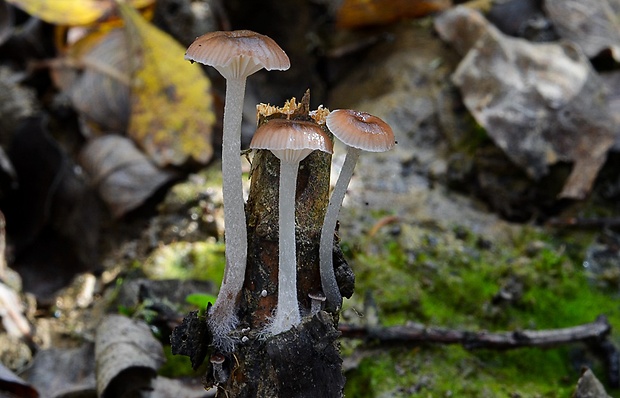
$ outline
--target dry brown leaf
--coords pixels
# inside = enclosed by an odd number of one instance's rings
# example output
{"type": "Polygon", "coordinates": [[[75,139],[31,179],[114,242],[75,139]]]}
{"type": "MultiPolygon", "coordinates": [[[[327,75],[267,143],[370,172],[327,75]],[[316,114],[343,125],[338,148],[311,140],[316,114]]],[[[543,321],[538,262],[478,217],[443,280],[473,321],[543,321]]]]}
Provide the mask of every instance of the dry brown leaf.
{"type": "Polygon", "coordinates": [[[612,398],[607,393],[604,386],[596,377],[592,371],[588,368],[583,368],[581,372],[581,376],[578,381],[577,386],[571,398],[612,398]]]}
{"type": "Polygon", "coordinates": [[[150,24],[128,5],[120,4],[120,10],[126,25],[126,31],[131,57],[135,61],[131,94],[131,113],[128,133],[158,166],[182,165],[190,158],[200,163],[206,164],[212,157],[211,130],[215,120],[210,91],[210,82],[197,64],[191,64],[184,60],[185,49],[168,35],[150,24]]]}
{"type": "Polygon", "coordinates": [[[600,75],[604,85],[608,90],[608,95],[606,101],[609,111],[614,121],[615,142],[612,150],[617,152],[620,151],[620,71],[616,70],[616,71],[605,72],[600,75]]]}
{"type": "Polygon", "coordinates": [[[94,353],[94,342],[85,342],[81,346],[73,348],[52,348],[39,350],[34,359],[22,375],[40,391],[44,392],[41,396],[51,398],[86,397],[96,397],[96,383],[94,353]]]}
{"type": "MultiPolygon", "coordinates": [[[[560,161],[573,162],[573,169],[559,196],[565,198],[581,199],[587,195],[614,141],[614,136],[611,127],[613,123],[605,104],[606,98],[603,86],[584,54],[574,45],[568,42],[556,43],[533,43],[505,36],[483,18],[471,14],[477,12],[463,7],[458,7],[445,13],[435,21],[439,33],[448,31],[445,25],[474,21],[482,24],[470,32],[479,38],[461,62],[453,76],[453,80],[461,91],[465,104],[477,121],[502,150],[534,179],[539,179],[548,173],[549,166],[560,161]]],[[[463,35],[444,36],[458,47],[464,47],[463,43],[472,43],[472,39],[463,35]]]]}
{"type": "Polygon", "coordinates": [[[52,75],[56,84],[69,96],[74,107],[80,114],[95,130],[122,133],[126,131],[129,122],[130,94],[131,77],[130,76],[126,37],[123,29],[115,29],[108,32],[93,32],[82,39],[69,48],[66,56],[52,63],[52,75]]]}
{"type": "Polygon", "coordinates": [[[129,121],[130,87],[129,64],[124,31],[117,29],[110,32],[80,60],[85,69],[79,81],[71,87],[70,96],[76,109],[99,125],[115,132],[125,132],[129,121]]]}
{"type": "Polygon", "coordinates": [[[37,398],[39,397],[39,393],[32,387],[0,362],[0,396],[7,397],[37,398]]]}
{"type": "Polygon", "coordinates": [[[80,162],[82,166],[94,181],[100,195],[115,217],[119,217],[139,206],[161,186],[175,177],[174,173],[166,170],[162,170],[153,165],[145,155],[136,148],[132,141],[127,138],[115,135],[107,135],[90,141],[83,149],[80,155],[80,162]]]}
{"type": "Polygon", "coordinates": [[[146,323],[134,320],[118,315],[108,315],[101,323],[97,330],[95,346],[95,352],[97,375],[97,388],[98,396],[105,397],[140,396],[148,391],[152,390],[152,383],[157,375],[157,370],[165,360],[162,345],[152,334],[150,328],[146,323]]]}
{"type": "Polygon", "coordinates": [[[451,0],[344,0],[337,13],[336,22],[339,27],[348,29],[368,26],[388,24],[402,19],[420,17],[425,16],[431,13],[447,9],[451,6],[451,0]]]}
{"type": "Polygon", "coordinates": [[[578,44],[589,58],[593,58],[605,49],[610,49],[615,59],[620,61],[620,25],[616,15],[608,0],[545,0],[544,6],[558,33],[562,37],[578,44]]]}
{"type": "MultiPolygon", "coordinates": [[[[9,3],[42,20],[52,24],[63,25],[89,25],[99,20],[104,17],[114,9],[115,5],[115,0],[5,0],[9,3]]],[[[131,0],[132,7],[141,8],[153,4],[156,0],[131,0]]]]}
{"type": "Polygon", "coordinates": [[[207,391],[205,389],[202,384],[194,382],[167,378],[160,376],[154,381],[154,389],[151,395],[151,398],[168,398],[172,397],[183,398],[205,398],[216,397],[216,391],[218,389],[214,387],[207,391]]]}

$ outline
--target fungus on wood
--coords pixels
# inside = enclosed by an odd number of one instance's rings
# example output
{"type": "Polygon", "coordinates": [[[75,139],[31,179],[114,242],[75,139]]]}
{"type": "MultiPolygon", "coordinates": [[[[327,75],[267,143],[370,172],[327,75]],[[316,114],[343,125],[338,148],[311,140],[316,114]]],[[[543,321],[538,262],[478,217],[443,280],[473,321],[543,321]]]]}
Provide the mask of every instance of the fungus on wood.
{"type": "Polygon", "coordinates": [[[333,251],[334,233],[336,227],[338,214],[359,155],[362,150],[373,152],[383,152],[391,149],[395,144],[394,135],[389,125],[379,118],[364,112],[340,109],[332,112],[325,118],[326,124],[330,131],[347,146],[347,155],[334,189],[327,209],[320,239],[320,271],[323,291],[327,300],[327,309],[337,311],[342,305],[342,296],[339,290],[334,270],[333,259],[334,255],[333,251]]]}
{"type": "MultiPolygon", "coordinates": [[[[216,379],[211,371],[206,377],[207,385],[217,385],[225,396],[238,397],[342,397],[344,380],[338,342],[339,333],[337,329],[338,314],[321,311],[311,315],[313,300],[308,296],[320,290],[319,255],[320,235],[329,196],[330,155],[316,150],[300,162],[296,190],[297,290],[302,318],[300,324],[285,332],[274,335],[268,329],[277,304],[279,255],[278,250],[278,212],[280,160],[268,150],[257,150],[252,160],[251,185],[246,209],[248,225],[248,263],[240,306],[240,325],[235,332],[238,343],[233,353],[225,354],[224,373],[230,375],[226,380],[216,379]]],[[[258,107],[259,125],[270,119],[281,118],[316,123],[327,132],[324,121],[327,111],[321,108],[313,112],[309,112],[309,92],[298,105],[293,98],[281,108],[264,105],[258,107]]],[[[349,297],[353,291],[353,274],[343,260],[335,264],[343,295],[349,297]]]]}
{"type": "Polygon", "coordinates": [[[278,215],[279,259],[278,278],[278,301],[275,314],[270,323],[269,330],[274,335],[287,331],[301,322],[300,308],[297,293],[296,219],[296,208],[297,176],[300,162],[316,150],[331,154],[333,147],[332,138],[314,121],[284,119],[275,118],[267,121],[258,127],[250,144],[250,148],[268,150],[280,160],[278,215]]]}
{"type": "Polygon", "coordinates": [[[216,303],[210,310],[209,325],[214,337],[214,345],[220,350],[229,352],[234,349],[234,340],[229,339],[229,332],[237,326],[238,320],[236,316],[237,302],[242,286],[245,272],[247,247],[240,155],[242,112],[247,77],[261,69],[274,70],[287,70],[290,66],[290,61],[284,51],[269,37],[248,30],[211,32],[197,38],[188,48],[184,59],[212,66],[224,76],[227,82],[223,127],[222,154],[222,168],[226,253],[226,265],[225,272],[216,303]]]}

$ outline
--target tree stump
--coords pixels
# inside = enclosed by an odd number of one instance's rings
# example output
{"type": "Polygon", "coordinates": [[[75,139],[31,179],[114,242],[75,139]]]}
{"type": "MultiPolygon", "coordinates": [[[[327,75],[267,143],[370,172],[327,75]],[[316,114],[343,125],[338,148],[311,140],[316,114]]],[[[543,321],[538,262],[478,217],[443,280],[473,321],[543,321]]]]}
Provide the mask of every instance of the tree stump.
{"type": "MultiPolygon", "coordinates": [[[[217,386],[222,397],[300,397],[342,397],[345,381],[339,349],[338,314],[325,312],[312,306],[312,299],[307,295],[322,292],[319,270],[319,245],[321,229],[329,198],[329,184],[331,155],[316,150],[300,163],[297,182],[296,203],[297,287],[301,313],[303,317],[301,324],[286,332],[274,336],[264,331],[277,306],[278,276],[278,210],[279,160],[268,150],[258,150],[252,160],[250,192],[246,208],[248,231],[248,259],[244,286],[239,307],[240,326],[232,333],[238,343],[231,354],[212,353],[211,358],[211,369],[205,377],[205,386],[217,386]]],[[[329,111],[321,108],[313,112],[309,112],[309,92],[298,105],[293,98],[281,108],[265,105],[258,106],[259,125],[272,118],[314,121],[327,131],[323,120],[329,111]]],[[[353,291],[354,277],[335,242],[334,248],[336,275],[344,297],[350,297],[353,291]]]]}

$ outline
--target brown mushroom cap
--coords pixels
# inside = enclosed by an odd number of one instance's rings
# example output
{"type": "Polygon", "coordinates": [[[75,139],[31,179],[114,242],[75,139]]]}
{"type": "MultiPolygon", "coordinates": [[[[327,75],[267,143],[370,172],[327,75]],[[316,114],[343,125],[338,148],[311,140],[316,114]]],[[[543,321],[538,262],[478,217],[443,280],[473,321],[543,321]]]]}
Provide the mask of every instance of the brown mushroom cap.
{"type": "Polygon", "coordinates": [[[287,70],[290,66],[290,60],[284,51],[277,45],[275,41],[267,36],[248,30],[238,30],[236,31],[219,31],[211,32],[196,38],[186,51],[185,59],[214,67],[226,78],[231,77],[236,78],[248,76],[263,68],[270,70],[287,70]]]}
{"type": "Polygon", "coordinates": [[[333,111],[327,116],[326,121],[327,126],[332,133],[345,144],[349,146],[371,152],[383,152],[391,149],[395,144],[395,140],[393,132],[390,126],[381,119],[365,112],[343,109],[333,111]]]}
{"type": "Polygon", "coordinates": [[[218,353],[214,353],[210,358],[210,362],[214,364],[223,364],[225,361],[225,359],[224,355],[218,353]]]}
{"type": "Polygon", "coordinates": [[[329,153],[333,153],[333,144],[330,138],[321,127],[315,123],[307,121],[298,121],[283,119],[273,119],[261,125],[256,131],[250,144],[250,148],[255,149],[267,149],[272,151],[278,157],[282,160],[291,160],[299,156],[293,152],[301,151],[306,154],[302,158],[314,150],[318,150],[329,153]]]}

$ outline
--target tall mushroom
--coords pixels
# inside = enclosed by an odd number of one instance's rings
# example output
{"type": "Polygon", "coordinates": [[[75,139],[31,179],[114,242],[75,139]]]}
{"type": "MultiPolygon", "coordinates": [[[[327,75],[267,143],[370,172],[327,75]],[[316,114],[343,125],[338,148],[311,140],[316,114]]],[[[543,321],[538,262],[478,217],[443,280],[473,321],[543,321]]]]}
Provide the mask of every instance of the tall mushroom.
{"type": "Polygon", "coordinates": [[[230,342],[226,337],[227,333],[236,327],[238,321],[235,311],[237,301],[243,285],[247,258],[247,235],[244,205],[240,154],[242,111],[247,77],[263,68],[270,70],[287,70],[290,66],[289,59],[283,50],[269,37],[247,30],[219,31],[208,33],[197,38],[189,47],[185,55],[185,59],[212,66],[226,79],[226,94],[223,127],[222,157],[223,195],[224,207],[226,268],[218,296],[209,318],[209,324],[214,335],[214,344],[223,351],[230,350],[230,342]]]}
{"type": "Polygon", "coordinates": [[[373,152],[382,152],[391,149],[395,144],[394,135],[389,125],[379,118],[364,112],[340,109],[332,111],[326,118],[326,125],[331,132],[347,146],[347,154],[330,199],[321,233],[319,254],[320,264],[320,273],[323,292],[327,299],[326,308],[330,310],[338,310],[342,303],[342,298],[336,281],[333,264],[333,239],[338,215],[351,177],[361,150],[373,152]]]}
{"type": "Polygon", "coordinates": [[[278,298],[275,316],[269,327],[269,331],[275,335],[288,330],[300,322],[300,313],[297,298],[297,271],[295,221],[295,205],[296,185],[299,162],[308,156],[314,150],[332,153],[333,144],[329,136],[316,124],[312,122],[281,119],[273,119],[262,125],[257,129],[250,145],[251,149],[268,149],[280,160],[279,203],[279,259],[278,282],[278,298]]]}

